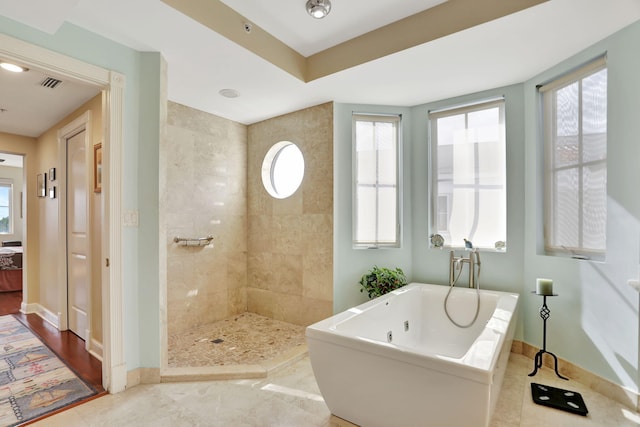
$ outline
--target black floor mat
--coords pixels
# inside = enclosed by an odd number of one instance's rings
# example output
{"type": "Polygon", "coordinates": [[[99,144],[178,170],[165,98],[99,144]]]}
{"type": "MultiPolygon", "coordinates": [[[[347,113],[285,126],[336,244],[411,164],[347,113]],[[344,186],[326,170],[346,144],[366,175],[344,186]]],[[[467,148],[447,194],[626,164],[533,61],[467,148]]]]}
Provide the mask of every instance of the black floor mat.
{"type": "Polygon", "coordinates": [[[579,393],[568,390],[553,387],[535,383],[531,383],[531,388],[533,401],[538,404],[551,407],[584,416],[586,416],[588,412],[587,408],[582,397],[579,393]]]}

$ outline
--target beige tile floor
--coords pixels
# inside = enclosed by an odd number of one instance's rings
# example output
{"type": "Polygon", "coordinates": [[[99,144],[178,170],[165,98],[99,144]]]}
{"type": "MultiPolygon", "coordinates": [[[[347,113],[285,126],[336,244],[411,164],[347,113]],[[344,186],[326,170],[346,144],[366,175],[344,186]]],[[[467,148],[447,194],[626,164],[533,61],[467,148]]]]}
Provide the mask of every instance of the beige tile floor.
{"type": "MultiPolygon", "coordinates": [[[[141,385],[118,394],[105,396],[66,411],[33,425],[41,427],[102,426],[168,426],[285,427],[340,427],[350,425],[331,416],[320,394],[311,369],[309,357],[263,379],[141,385]]],[[[545,368],[532,378],[527,376],[532,367],[532,359],[512,353],[494,418],[490,427],[513,427],[550,426],[554,427],[609,426],[640,426],[640,415],[574,381],[565,381],[557,378],[551,369],[545,368]],[[588,416],[584,417],[537,405],[531,401],[530,386],[531,381],[581,392],[589,411],[588,416]]],[[[465,402],[454,402],[461,410],[465,402]]]]}

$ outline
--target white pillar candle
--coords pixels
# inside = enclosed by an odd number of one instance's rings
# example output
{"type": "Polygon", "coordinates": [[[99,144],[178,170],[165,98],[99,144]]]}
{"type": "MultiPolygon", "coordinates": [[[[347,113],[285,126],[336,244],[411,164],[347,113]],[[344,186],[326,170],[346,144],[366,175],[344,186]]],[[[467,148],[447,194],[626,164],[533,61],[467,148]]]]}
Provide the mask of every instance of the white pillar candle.
{"type": "Polygon", "coordinates": [[[540,295],[553,295],[553,280],[549,279],[538,278],[536,281],[536,293],[540,295]]]}

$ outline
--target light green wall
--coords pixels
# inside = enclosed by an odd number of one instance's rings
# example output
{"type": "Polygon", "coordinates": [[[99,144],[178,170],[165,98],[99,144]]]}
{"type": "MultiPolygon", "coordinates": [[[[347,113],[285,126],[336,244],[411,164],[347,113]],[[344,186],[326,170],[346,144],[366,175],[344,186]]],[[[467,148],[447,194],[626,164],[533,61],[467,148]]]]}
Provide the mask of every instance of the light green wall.
{"type": "MultiPolygon", "coordinates": [[[[523,85],[515,85],[419,106],[412,108],[413,119],[412,184],[414,189],[411,200],[414,220],[412,232],[414,236],[412,252],[413,256],[413,277],[415,281],[448,285],[449,265],[449,251],[429,248],[429,213],[430,203],[428,189],[430,178],[428,135],[428,111],[435,110],[500,97],[505,98],[507,175],[507,250],[503,253],[487,251],[481,253],[480,288],[521,293],[523,283],[524,201],[524,170],[523,85]]],[[[516,338],[520,340],[522,327],[520,323],[516,332],[516,338]]]]}
{"type": "Polygon", "coordinates": [[[413,235],[411,231],[411,191],[412,185],[410,173],[411,144],[411,112],[410,108],[342,104],[334,103],[334,311],[339,312],[365,301],[367,297],[366,293],[360,293],[359,278],[375,265],[382,267],[401,267],[410,278],[412,263],[411,252],[413,235]],[[402,249],[353,249],[352,243],[352,117],[352,112],[363,113],[402,114],[403,155],[404,161],[402,176],[404,191],[402,207],[403,212],[402,249]]]}
{"type": "MultiPolygon", "coordinates": [[[[552,312],[548,324],[547,347],[557,355],[630,389],[638,391],[638,293],[627,284],[627,280],[638,280],[640,253],[640,194],[638,190],[640,182],[640,145],[637,140],[640,133],[640,56],[637,49],[640,44],[640,22],[626,28],[525,83],[525,219],[524,283],[526,291],[533,288],[536,277],[548,277],[554,279],[554,291],[560,295],[549,300],[548,304],[552,312]],[[590,262],[539,255],[542,242],[542,213],[540,201],[543,188],[541,136],[537,123],[540,100],[535,87],[606,52],[608,60],[608,156],[607,253],[605,262],[590,262]]],[[[540,345],[542,337],[542,330],[538,312],[541,303],[540,298],[523,291],[524,325],[524,341],[540,345]]]]}
{"type": "Polygon", "coordinates": [[[122,212],[140,210],[140,228],[130,227],[124,229],[122,237],[124,327],[125,355],[128,370],[144,367],[159,367],[159,304],[153,302],[158,300],[158,247],[157,234],[158,212],[157,200],[158,186],[158,156],[157,152],[159,123],[158,88],[152,87],[160,80],[159,53],[140,53],[75,26],[66,23],[52,36],[0,16],[0,31],[10,36],[95,65],[122,73],[126,76],[124,106],[123,141],[122,212]],[[154,225],[156,238],[150,237],[154,225]],[[139,150],[144,150],[144,154],[139,156],[139,150]],[[138,195],[145,195],[142,201],[138,195]],[[145,274],[153,270],[152,274],[145,274]]]}
{"type": "MultiPolygon", "coordinates": [[[[448,263],[449,251],[429,248],[429,204],[428,183],[430,179],[427,111],[458,105],[470,102],[504,96],[506,105],[507,168],[508,194],[507,242],[508,248],[506,253],[483,252],[481,256],[482,266],[480,280],[481,287],[490,289],[517,292],[521,292],[523,279],[524,203],[524,175],[523,84],[408,108],[335,104],[335,198],[334,309],[340,311],[366,300],[366,295],[359,293],[358,278],[373,265],[403,268],[410,281],[447,285],[449,270],[448,263]],[[352,201],[351,166],[351,112],[403,113],[404,175],[404,208],[403,249],[357,250],[351,248],[351,207],[352,201]]],[[[522,329],[520,325],[516,337],[520,338],[522,329]]]]}
{"type": "Polygon", "coordinates": [[[481,270],[480,283],[481,287],[509,291],[518,291],[522,288],[523,208],[523,178],[522,174],[524,142],[523,127],[523,98],[522,85],[515,85],[415,107],[412,109],[413,123],[412,181],[414,190],[412,194],[413,224],[414,243],[413,248],[414,279],[431,283],[447,284],[449,271],[449,251],[429,248],[429,210],[430,204],[427,184],[430,180],[428,136],[428,111],[494,98],[502,96],[505,100],[507,175],[507,251],[503,253],[481,252],[481,270]]]}
{"type": "Polygon", "coordinates": [[[140,122],[154,125],[140,130],[137,162],[139,190],[137,197],[140,221],[138,232],[139,245],[138,250],[138,265],[139,273],[138,302],[139,312],[145,315],[139,317],[140,334],[139,339],[139,351],[143,367],[160,367],[160,316],[159,255],[159,161],[160,121],[167,119],[161,117],[161,102],[166,103],[166,99],[161,101],[162,84],[161,67],[162,57],[156,53],[140,53],[140,73],[146,77],[140,81],[140,97],[148,107],[140,110],[140,122]]]}
{"type": "Polygon", "coordinates": [[[351,216],[351,174],[350,125],[352,105],[335,104],[335,193],[335,273],[334,308],[339,311],[363,301],[356,284],[359,274],[373,264],[397,265],[403,267],[411,280],[445,285],[448,280],[448,252],[428,248],[428,200],[429,164],[427,111],[503,95],[506,101],[508,224],[506,253],[482,252],[481,288],[520,292],[520,317],[516,337],[535,346],[542,346],[542,321],[539,316],[540,298],[532,294],[537,276],[554,279],[554,291],[560,295],[547,301],[552,314],[548,322],[547,349],[579,366],[634,391],[639,390],[639,296],[626,282],[639,279],[640,269],[640,145],[637,140],[640,133],[640,56],[636,53],[640,40],[640,23],[635,23],[536,77],[520,84],[414,107],[409,112],[398,108],[358,106],[357,110],[391,113],[402,110],[410,126],[404,137],[405,173],[405,211],[405,244],[403,250],[371,251],[355,251],[350,248],[351,216]],[[539,97],[536,87],[606,52],[608,56],[609,84],[608,117],[608,246],[606,262],[583,261],[540,255],[542,244],[542,147],[539,132],[539,97]]]}

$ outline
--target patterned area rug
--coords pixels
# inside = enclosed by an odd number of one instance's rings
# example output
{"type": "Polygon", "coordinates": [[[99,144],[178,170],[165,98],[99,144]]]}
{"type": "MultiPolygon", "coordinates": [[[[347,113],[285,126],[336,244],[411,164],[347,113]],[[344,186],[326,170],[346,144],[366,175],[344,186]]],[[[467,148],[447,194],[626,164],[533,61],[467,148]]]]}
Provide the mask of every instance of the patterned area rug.
{"type": "Polygon", "coordinates": [[[27,328],[10,315],[0,317],[0,426],[14,426],[33,419],[95,394],[97,393],[79,378],[45,345],[27,328]]]}

